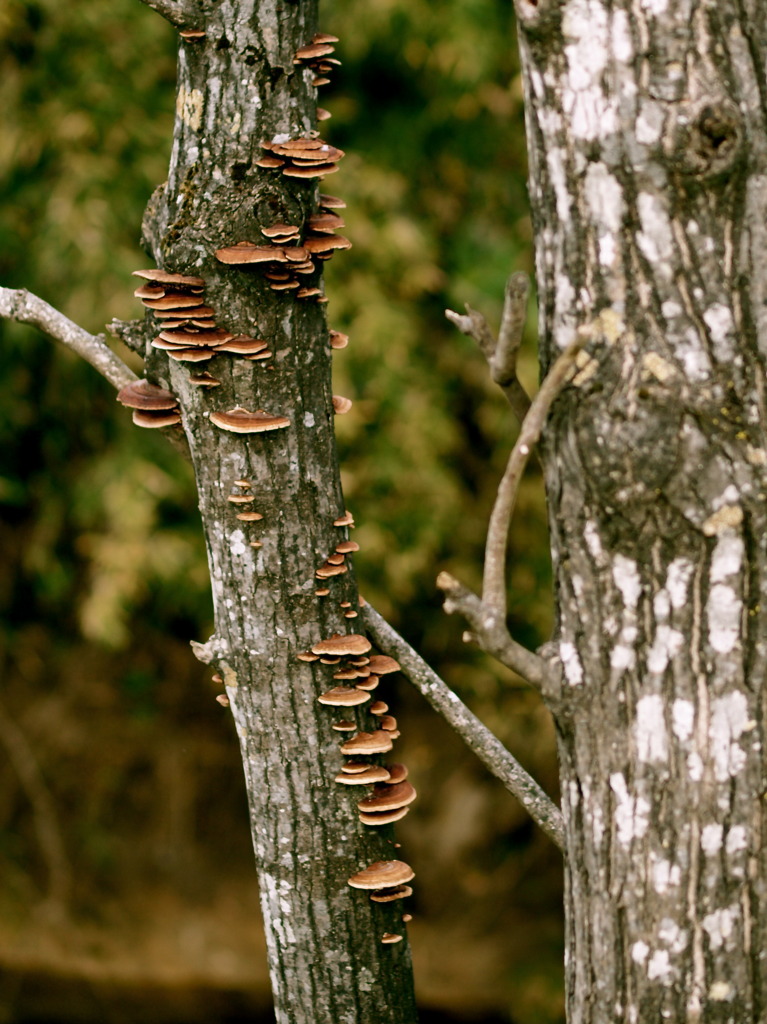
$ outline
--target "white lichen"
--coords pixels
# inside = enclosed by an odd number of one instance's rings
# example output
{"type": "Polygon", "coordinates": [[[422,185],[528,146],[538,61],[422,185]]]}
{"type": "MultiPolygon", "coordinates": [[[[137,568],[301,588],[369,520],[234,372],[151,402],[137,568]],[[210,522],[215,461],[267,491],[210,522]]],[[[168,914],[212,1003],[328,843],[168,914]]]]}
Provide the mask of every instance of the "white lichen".
{"type": "Polygon", "coordinates": [[[709,641],[713,649],[720,654],[727,654],[735,648],[739,638],[742,603],[732,587],[721,583],[716,583],[711,588],[706,606],[706,611],[709,628],[709,641]]]}
{"type": "Polygon", "coordinates": [[[668,740],[664,714],[664,704],[663,699],[658,693],[641,697],[636,706],[636,719],[634,725],[634,733],[638,760],[645,762],[665,762],[668,758],[668,740]]]}
{"type": "Polygon", "coordinates": [[[686,742],[691,738],[693,731],[695,712],[695,708],[692,702],[679,698],[673,701],[671,710],[672,716],[672,730],[675,736],[682,742],[686,742]]]}
{"type": "Polygon", "coordinates": [[[621,554],[617,554],[614,559],[612,573],[614,582],[621,594],[625,608],[630,611],[636,609],[641,591],[641,582],[635,561],[621,554]]]}
{"type": "Polygon", "coordinates": [[[621,773],[612,773],[609,779],[611,788],[616,796],[616,806],[614,814],[618,841],[623,845],[628,846],[635,839],[643,838],[649,825],[650,805],[646,799],[638,795],[632,796],[628,791],[625,779],[621,773]]]}
{"type": "Polygon", "coordinates": [[[716,781],[723,782],[739,773],[746,761],[746,755],[737,742],[742,734],[753,727],[754,723],[749,720],[747,699],[744,694],[738,691],[734,691],[712,701],[709,729],[710,749],[714,764],[714,772],[716,781]]]}
{"type": "Polygon", "coordinates": [[[702,829],[700,843],[702,849],[707,857],[712,857],[719,853],[722,847],[723,837],[723,826],[718,823],[712,823],[707,825],[702,829]]]}

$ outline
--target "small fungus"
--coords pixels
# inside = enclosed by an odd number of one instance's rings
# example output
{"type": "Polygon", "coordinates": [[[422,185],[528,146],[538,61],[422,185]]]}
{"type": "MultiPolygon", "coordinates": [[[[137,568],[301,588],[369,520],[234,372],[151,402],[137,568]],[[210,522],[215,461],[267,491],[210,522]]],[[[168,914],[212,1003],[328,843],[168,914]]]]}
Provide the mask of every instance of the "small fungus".
{"type": "Polygon", "coordinates": [[[203,288],[205,283],[203,279],[198,277],[183,275],[158,269],[150,269],[148,270],[139,270],[132,272],[132,276],[136,276],[157,284],[166,284],[203,288]]]}
{"type": "Polygon", "coordinates": [[[134,409],[132,415],[133,423],[138,426],[146,428],[163,428],[176,425],[181,423],[181,417],[179,411],[157,412],[144,411],[139,409],[134,409]]]}
{"type": "Polygon", "coordinates": [[[351,731],[355,731],[357,727],[356,723],[350,720],[343,720],[332,724],[331,728],[337,731],[344,732],[351,731]]]}
{"type": "Polygon", "coordinates": [[[341,687],[336,687],[322,694],[317,698],[320,703],[330,706],[355,706],[366,702],[371,699],[369,694],[355,688],[341,687]]]}
{"type": "Polygon", "coordinates": [[[366,754],[385,753],[392,749],[393,743],[390,735],[382,730],[377,730],[371,733],[360,732],[344,743],[340,749],[343,754],[366,754]]]}
{"type": "Polygon", "coordinates": [[[368,890],[377,890],[403,884],[410,881],[415,877],[415,873],[407,863],[399,860],[392,860],[388,861],[379,861],[372,864],[350,877],[347,882],[351,887],[368,890]]]}
{"type": "Polygon", "coordinates": [[[331,637],[317,642],[311,649],[315,654],[337,657],[352,655],[361,655],[370,650],[372,645],[366,637],[356,634],[343,635],[334,633],[331,637]]]}
{"type": "Polygon", "coordinates": [[[402,782],[408,777],[408,769],[404,764],[398,763],[387,764],[386,767],[390,775],[389,781],[393,786],[402,782]]]}
{"type": "Polygon", "coordinates": [[[338,395],[333,395],[332,400],[333,408],[336,415],[342,415],[347,413],[351,410],[353,403],[351,399],[338,395]]]}
{"type": "Polygon", "coordinates": [[[415,789],[408,780],[396,784],[388,783],[381,783],[376,785],[372,795],[361,800],[358,804],[358,810],[366,813],[387,811],[402,808],[413,802],[416,798],[417,794],[415,789]]]}
{"type": "Polygon", "coordinates": [[[382,675],[400,671],[400,665],[396,660],[388,656],[382,655],[373,655],[370,660],[369,666],[372,672],[378,675],[382,675]]]}
{"type": "Polygon", "coordinates": [[[162,411],[175,410],[178,404],[176,396],[169,391],[151,383],[147,380],[141,379],[132,382],[120,389],[117,395],[117,401],[127,407],[147,411],[162,411]]]}
{"type": "Polygon", "coordinates": [[[211,422],[221,429],[237,433],[259,433],[284,428],[290,425],[290,421],[287,417],[270,414],[261,409],[253,413],[242,407],[238,406],[230,410],[221,412],[211,412],[210,417],[211,422]]]}
{"type": "Polygon", "coordinates": [[[356,683],[356,687],[368,691],[374,691],[378,686],[381,678],[372,674],[364,680],[360,680],[356,683]]]}
{"type": "Polygon", "coordinates": [[[409,812],[409,807],[405,807],[379,812],[359,812],[358,816],[360,821],[364,824],[375,827],[379,827],[403,819],[409,812]]]}
{"type": "Polygon", "coordinates": [[[354,520],[352,515],[347,509],[344,514],[344,515],[334,520],[333,525],[337,527],[349,526],[354,528],[354,520]]]}
{"type": "Polygon", "coordinates": [[[413,891],[411,887],[405,884],[401,884],[390,888],[380,889],[371,893],[370,898],[372,901],[381,903],[390,902],[411,896],[413,891]]]}
{"type": "Polygon", "coordinates": [[[319,198],[319,203],[320,207],[327,210],[330,209],[344,209],[347,205],[345,201],[338,197],[327,194],[320,193],[319,198]]]}
{"type": "Polygon", "coordinates": [[[384,768],[374,765],[366,765],[362,771],[358,773],[349,773],[344,770],[338,774],[335,778],[336,783],[347,785],[370,785],[371,783],[384,782],[388,779],[388,773],[384,768]]]}

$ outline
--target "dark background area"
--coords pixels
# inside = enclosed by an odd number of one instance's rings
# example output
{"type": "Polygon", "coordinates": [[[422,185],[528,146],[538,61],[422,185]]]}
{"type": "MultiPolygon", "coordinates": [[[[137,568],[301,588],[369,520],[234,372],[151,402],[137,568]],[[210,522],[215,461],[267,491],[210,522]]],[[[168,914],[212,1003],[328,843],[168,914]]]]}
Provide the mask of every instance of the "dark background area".
{"type": "MultiPolygon", "coordinates": [[[[257,1022],[270,1019],[265,954],[236,738],[209,676],[188,647],[212,632],[207,572],[191,474],[161,437],[134,428],[109,385],[79,359],[30,328],[0,321],[0,1024],[257,1022]]],[[[345,491],[362,551],[354,560],[362,590],[555,796],[557,787],[552,726],[537,697],[509,672],[460,642],[463,623],[443,614],[433,580],[442,568],[478,586],[487,519],[516,427],[474,344],[447,324],[442,310],[469,302],[497,324],[507,274],[533,268],[526,195],[522,95],[511,6],[506,0],[365,0],[325,0],[320,27],[341,37],[336,53],[344,63],[319,99],[333,114],[322,135],[348,153],[328,190],[345,197],[352,250],[333,259],[327,271],[329,325],[350,335],[350,347],[337,355],[335,390],[354,399],[354,410],[338,422],[345,491]]],[[[148,263],[137,241],[143,206],[166,174],[172,132],[176,37],[170,26],[136,0],[86,0],[78,4],[6,0],[0,8],[0,285],[29,288],[95,334],[111,319],[140,316],[129,272],[148,263]]],[[[397,832],[417,873],[410,929],[424,1024],[561,1024],[561,863],[557,851],[404,679],[387,688],[403,732],[398,744],[420,797],[397,832]]],[[[530,646],[546,640],[552,617],[543,487],[531,465],[512,528],[510,612],[515,635],[530,646]]],[[[536,385],[533,308],[520,371],[530,389],[536,385]]]]}

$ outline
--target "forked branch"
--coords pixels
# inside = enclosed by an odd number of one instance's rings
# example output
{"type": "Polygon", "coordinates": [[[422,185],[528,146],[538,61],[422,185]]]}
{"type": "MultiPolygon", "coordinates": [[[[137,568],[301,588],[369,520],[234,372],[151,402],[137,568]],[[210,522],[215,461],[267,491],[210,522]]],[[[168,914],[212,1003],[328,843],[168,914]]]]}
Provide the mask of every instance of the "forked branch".
{"type": "Polygon", "coordinates": [[[454,729],[467,745],[519,801],[528,812],[560,849],[564,850],[564,826],[561,812],[532,777],[528,774],[491,731],[476,717],[447,685],[374,608],[366,603],[362,612],[367,631],[380,649],[398,660],[404,674],[427,700],[454,729]]]}
{"type": "Polygon", "coordinates": [[[522,422],[530,407],[530,400],[517,376],[517,358],[522,339],[529,288],[529,281],[526,274],[519,272],[511,275],[507,283],[499,337],[496,339],[483,314],[466,305],[467,314],[463,315],[450,310],[445,311],[446,317],[463,333],[474,338],[488,362],[492,378],[501,388],[508,400],[517,419],[522,422]]]}
{"type": "Polygon", "coordinates": [[[108,347],[102,336],[92,335],[71,321],[60,312],[38,297],[24,289],[10,289],[0,287],[0,317],[31,324],[73,350],[90,364],[118,390],[137,379],[136,374],[108,347]]]}

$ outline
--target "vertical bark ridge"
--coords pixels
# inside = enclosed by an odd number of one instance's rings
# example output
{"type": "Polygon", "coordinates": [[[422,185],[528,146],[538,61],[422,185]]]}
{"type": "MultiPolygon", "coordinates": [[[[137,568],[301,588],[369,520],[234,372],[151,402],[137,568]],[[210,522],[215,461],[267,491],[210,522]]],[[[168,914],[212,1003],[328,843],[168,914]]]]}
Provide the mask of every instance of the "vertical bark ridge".
{"type": "Polygon", "coordinates": [[[571,385],[555,406],[544,441],[558,605],[557,639],[564,688],[556,707],[567,836],[567,999],[571,1024],[668,1020],[754,1024],[764,1020],[767,863],[765,852],[765,642],[767,445],[764,391],[767,321],[765,61],[767,30],[763,11],[749,19],[741,2],[631,4],[622,0],[519,3],[544,367],[582,330],[592,339],[571,385]]]}

